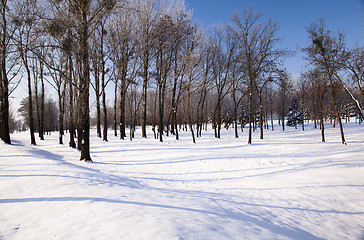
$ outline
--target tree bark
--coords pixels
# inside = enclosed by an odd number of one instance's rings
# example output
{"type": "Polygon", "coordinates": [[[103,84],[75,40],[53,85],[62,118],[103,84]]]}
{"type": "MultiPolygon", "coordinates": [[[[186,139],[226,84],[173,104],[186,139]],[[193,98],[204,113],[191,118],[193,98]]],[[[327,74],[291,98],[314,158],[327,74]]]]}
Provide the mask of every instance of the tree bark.
{"type": "Polygon", "coordinates": [[[11,144],[9,124],[9,95],[8,82],[6,66],[6,58],[7,24],[6,13],[7,5],[7,0],[2,0],[1,13],[2,23],[1,36],[2,34],[0,49],[1,60],[0,61],[1,66],[0,73],[0,137],[6,144],[11,144]]]}
{"type": "Polygon", "coordinates": [[[80,79],[80,92],[79,96],[80,106],[80,116],[79,127],[81,136],[77,136],[82,139],[81,144],[81,155],[80,160],[91,161],[90,150],[90,127],[89,104],[89,89],[90,79],[89,56],[89,47],[88,43],[89,29],[87,18],[87,0],[83,0],[81,3],[81,26],[80,46],[80,58],[82,66],[81,71],[82,75],[80,79]]]}

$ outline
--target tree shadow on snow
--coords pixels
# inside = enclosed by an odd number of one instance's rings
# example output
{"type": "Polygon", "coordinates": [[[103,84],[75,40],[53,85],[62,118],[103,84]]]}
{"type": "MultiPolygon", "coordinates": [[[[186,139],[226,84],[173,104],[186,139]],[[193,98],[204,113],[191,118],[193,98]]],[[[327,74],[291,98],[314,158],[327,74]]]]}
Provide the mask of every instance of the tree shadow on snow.
{"type": "Polygon", "coordinates": [[[266,219],[261,219],[257,217],[251,216],[241,213],[234,212],[230,210],[224,209],[220,212],[216,208],[214,211],[183,207],[167,205],[134,201],[119,200],[113,199],[102,198],[82,197],[48,197],[46,198],[30,198],[8,199],[0,199],[0,203],[4,204],[7,203],[16,203],[39,202],[81,202],[86,201],[119,204],[133,205],[146,207],[150,207],[183,211],[198,213],[205,215],[211,215],[224,218],[228,218],[236,220],[243,222],[248,222],[256,225],[264,229],[266,229],[276,234],[285,236],[294,239],[309,239],[318,240],[323,239],[317,237],[310,233],[301,229],[296,228],[288,226],[286,227],[279,226],[273,223],[266,219]]]}

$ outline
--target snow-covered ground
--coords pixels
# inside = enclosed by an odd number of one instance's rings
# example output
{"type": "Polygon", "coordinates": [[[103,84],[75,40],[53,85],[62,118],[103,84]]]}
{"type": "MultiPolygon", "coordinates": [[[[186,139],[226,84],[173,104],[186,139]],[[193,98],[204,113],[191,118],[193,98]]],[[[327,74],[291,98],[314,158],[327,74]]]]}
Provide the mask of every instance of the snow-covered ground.
{"type": "MultiPolygon", "coordinates": [[[[181,140],[177,141],[172,137],[166,137],[164,144],[154,140],[149,130],[149,139],[141,139],[138,131],[134,142],[120,140],[109,133],[109,142],[102,142],[92,131],[91,148],[93,163],[79,161],[80,153],[66,145],[57,145],[57,133],[45,137],[46,141],[37,141],[38,146],[30,146],[29,132],[12,135],[13,145],[0,144],[0,239],[177,239],[360,239],[364,238],[364,124],[349,123],[344,125],[348,145],[341,145],[339,129],[326,125],[326,143],[321,143],[320,130],[307,126],[304,132],[289,127],[284,133],[277,125],[275,131],[265,131],[265,140],[259,140],[259,133],[255,132],[252,146],[247,144],[247,130],[237,139],[233,138],[233,129],[223,130],[221,139],[214,139],[211,129],[193,144],[189,133],[181,133],[181,140]]],[[[69,142],[66,135],[65,143],[69,142]]]]}

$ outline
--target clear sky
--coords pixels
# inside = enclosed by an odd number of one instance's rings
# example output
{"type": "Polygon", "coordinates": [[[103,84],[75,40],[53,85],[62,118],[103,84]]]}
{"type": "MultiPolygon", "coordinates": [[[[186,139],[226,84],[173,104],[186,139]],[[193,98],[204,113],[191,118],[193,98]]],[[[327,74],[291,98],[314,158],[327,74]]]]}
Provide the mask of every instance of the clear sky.
{"type": "MultiPolygon", "coordinates": [[[[319,18],[324,17],[329,29],[335,32],[339,30],[346,33],[347,46],[351,47],[356,43],[362,46],[364,45],[364,0],[254,0],[185,0],[188,8],[193,9],[193,19],[197,21],[207,29],[214,24],[223,23],[228,23],[233,12],[238,10],[243,11],[244,8],[251,6],[256,10],[263,12],[263,17],[277,19],[280,26],[279,36],[283,39],[279,47],[287,48],[291,50],[298,50],[308,44],[308,40],[306,28],[313,22],[317,21],[319,18]]],[[[302,59],[303,53],[297,53],[295,57],[285,59],[285,66],[290,73],[297,76],[302,72],[305,63],[302,59]]]]}

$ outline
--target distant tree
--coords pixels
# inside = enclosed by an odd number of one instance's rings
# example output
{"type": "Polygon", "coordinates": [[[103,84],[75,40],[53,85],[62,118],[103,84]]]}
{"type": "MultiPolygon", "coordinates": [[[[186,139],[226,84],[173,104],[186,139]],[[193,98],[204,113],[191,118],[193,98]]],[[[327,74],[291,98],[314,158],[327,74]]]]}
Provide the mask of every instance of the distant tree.
{"type": "Polygon", "coordinates": [[[264,119],[263,106],[263,96],[265,88],[268,83],[273,81],[272,77],[268,75],[264,80],[265,75],[264,74],[260,75],[264,78],[259,78],[254,81],[254,87],[256,90],[259,106],[259,119],[260,135],[260,139],[263,139],[263,123],[264,119]]]}
{"type": "Polygon", "coordinates": [[[291,96],[293,87],[292,82],[289,75],[284,71],[280,71],[278,75],[278,88],[277,92],[278,96],[278,113],[280,117],[283,132],[285,129],[285,118],[288,111],[288,107],[290,96],[291,96]]]}
{"type": "Polygon", "coordinates": [[[297,125],[301,125],[303,121],[302,115],[302,111],[299,108],[299,103],[298,99],[294,96],[292,99],[288,109],[287,118],[287,126],[294,126],[297,130],[297,125]]]}
{"type": "Polygon", "coordinates": [[[59,130],[59,144],[63,144],[64,128],[65,105],[66,89],[66,81],[64,73],[67,71],[63,68],[66,66],[66,59],[58,49],[54,49],[48,53],[50,57],[47,64],[51,78],[49,84],[54,88],[57,93],[59,114],[58,118],[59,130]]]}
{"type": "MultiPolygon", "coordinates": [[[[58,110],[57,103],[55,102],[51,99],[46,99],[45,102],[45,109],[47,112],[46,116],[45,114],[44,124],[45,122],[44,127],[45,132],[55,131],[58,130],[58,110]]],[[[28,97],[26,97],[21,100],[20,105],[18,111],[20,115],[23,119],[23,123],[26,128],[29,128],[30,121],[29,106],[28,107],[29,102],[28,97]]],[[[33,114],[33,119],[37,121],[37,115],[34,111],[33,114]]],[[[33,109],[35,109],[35,101],[32,101],[33,105],[33,109]]]]}

